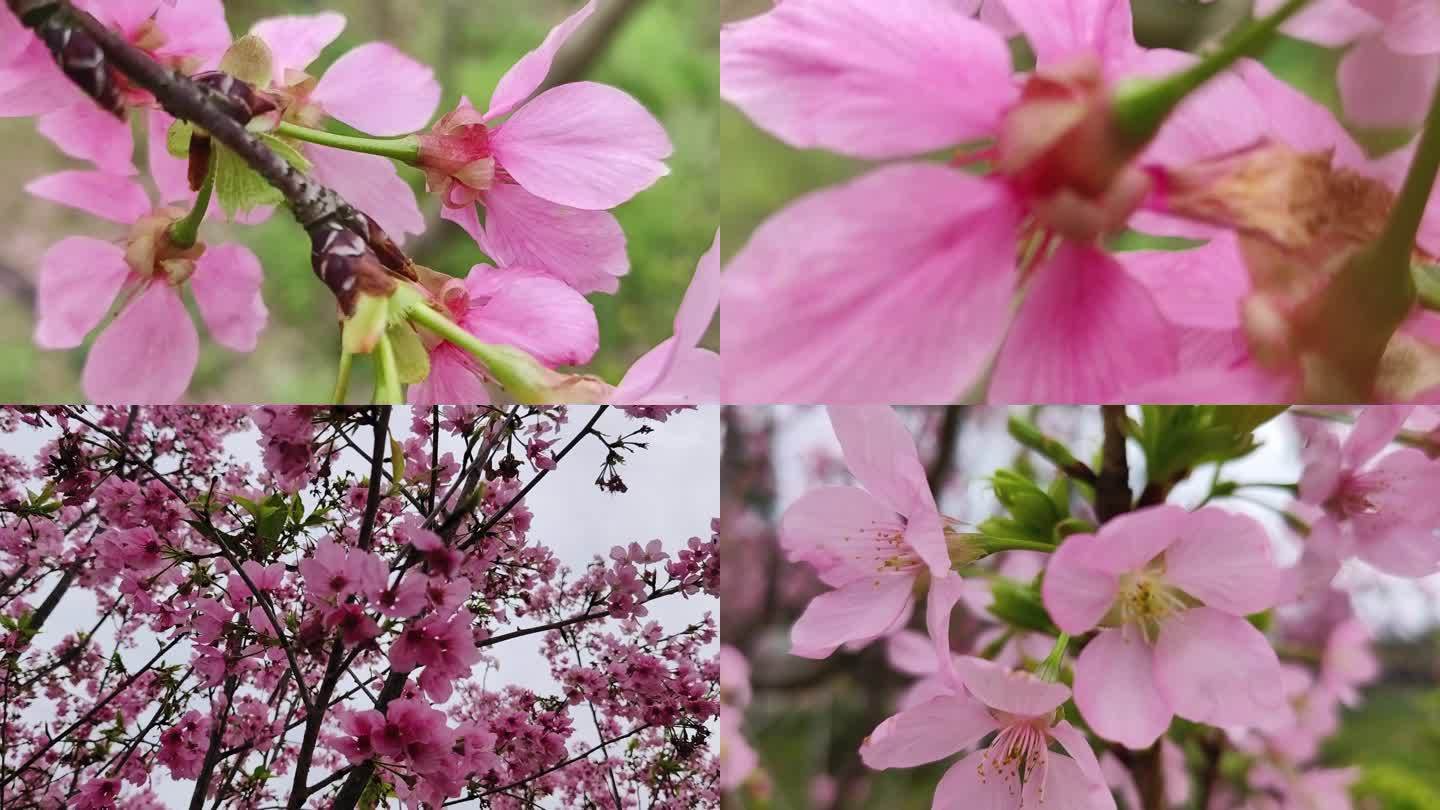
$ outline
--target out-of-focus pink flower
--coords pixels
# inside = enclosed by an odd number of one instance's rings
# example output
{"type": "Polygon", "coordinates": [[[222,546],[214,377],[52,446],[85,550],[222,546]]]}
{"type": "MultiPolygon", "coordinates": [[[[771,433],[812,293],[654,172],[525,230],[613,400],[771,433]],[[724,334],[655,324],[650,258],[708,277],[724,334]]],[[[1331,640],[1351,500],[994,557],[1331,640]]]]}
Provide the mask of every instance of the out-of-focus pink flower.
{"type": "MultiPolygon", "coordinates": [[[[45,45],[28,30],[20,26],[8,8],[0,10],[0,117],[40,115],[38,130],[67,155],[94,163],[98,169],[115,174],[135,174],[131,156],[134,148],[129,121],[118,120],[100,107],[62,74],[45,45]]],[[[101,22],[161,64],[187,74],[214,68],[231,39],[220,0],[189,0],[181,6],[163,5],[157,0],[81,0],[75,4],[97,17],[101,22]]],[[[121,84],[121,101],[128,107],[155,107],[151,94],[130,84],[121,84]]],[[[164,154],[165,128],[152,119],[149,134],[153,156],[157,139],[159,153],[164,154]]],[[[167,202],[184,196],[163,196],[167,202]]]]}
{"type": "MultiPolygon", "coordinates": [[[[771,11],[722,29],[722,94],[770,133],[799,148],[819,147],[866,159],[908,158],[989,139],[994,146],[958,155],[955,163],[991,161],[994,172],[982,178],[954,166],[909,162],[877,169],[843,186],[812,193],[791,204],[759,227],[725,272],[723,349],[725,394],[730,401],[950,401],[968,392],[989,370],[988,395],[998,401],[1118,401],[1123,390],[1174,373],[1179,366],[1177,335],[1148,290],[1096,244],[1097,236],[1122,227],[1147,198],[1152,176],[1107,138],[1108,88],[1122,78],[1173,72],[1192,58],[1175,52],[1141,50],[1133,41],[1129,4],[1120,0],[1018,0],[1003,5],[1038,54],[1037,72],[1016,81],[1004,37],[944,0],[911,0],[882,5],[856,0],[788,0],[771,11]]],[[[1239,82],[1227,75],[1184,104],[1139,161],[1147,165],[1222,153],[1244,145],[1249,114],[1239,82]]]]}
{"type": "Polygon", "coordinates": [[[629,369],[609,400],[618,404],[695,404],[719,402],[721,362],[716,352],[699,348],[698,343],[708,329],[719,305],[721,277],[719,260],[720,238],[718,230],[712,246],[700,259],[693,278],[683,297],[675,318],[673,335],[639,358],[629,369]]]}
{"type": "Polygon", "coordinates": [[[426,167],[430,189],[441,196],[443,217],[460,225],[499,263],[537,268],[565,281],[580,292],[614,292],[628,268],[624,236],[615,218],[604,211],[625,202],[669,172],[663,161],[673,150],[663,127],[644,107],[619,89],[591,82],[565,83],[530,98],[546,79],[557,51],[595,10],[595,0],[590,2],[551,30],[541,45],[517,61],[500,80],[483,115],[465,99],[422,137],[421,163],[426,167]],[[476,205],[485,208],[485,222],[480,221],[476,205]]]}
{"type": "Polygon", "coordinates": [[[861,746],[861,758],[872,768],[911,767],[942,759],[977,744],[988,734],[998,732],[989,745],[966,756],[949,768],[935,790],[934,807],[1041,808],[1048,802],[1088,810],[1112,810],[1115,806],[1095,755],[1085,737],[1057,711],[1071,695],[1065,684],[1048,682],[1028,672],[1011,670],[981,658],[962,656],[953,663],[959,680],[951,691],[888,718],[873,731],[861,746]],[[1058,743],[1064,754],[1050,751],[1051,743],[1058,743]]]}
{"type": "Polygon", "coordinates": [[[741,729],[745,709],[750,700],[749,663],[737,649],[722,644],[720,654],[721,699],[720,760],[720,786],[723,791],[735,790],[745,783],[758,766],[758,754],[745,738],[741,729]]]}
{"type": "Polygon", "coordinates": [[[917,577],[926,572],[937,581],[952,575],[944,530],[912,437],[893,409],[885,406],[839,406],[829,408],[829,417],[849,469],[861,486],[831,486],[810,490],[785,511],[780,531],[781,543],[791,559],[811,563],[831,590],[814,598],[791,630],[793,654],[822,659],[842,644],[872,640],[902,626],[912,608],[917,577]]]}
{"type": "MultiPolygon", "coordinates": [[[[256,22],[250,31],[268,45],[274,59],[271,90],[285,100],[284,120],[315,128],[330,116],[370,135],[387,136],[404,134],[423,127],[437,108],[441,91],[431,69],[384,42],[370,42],[347,51],[317,79],[304,71],[343,30],[347,21],[341,13],[326,13],[268,18],[256,22]]],[[[373,218],[397,242],[424,229],[424,221],[409,185],[399,176],[392,161],[382,157],[304,143],[299,148],[312,163],[313,178],[339,192],[347,201],[373,218]]]]}
{"type": "Polygon", "coordinates": [[[183,251],[172,246],[164,234],[186,212],[171,208],[153,208],[143,187],[134,178],[89,171],[66,171],[39,178],[25,187],[32,194],[130,227],[121,245],[86,237],[68,237],[53,245],[41,259],[35,340],[41,348],[58,349],[78,347],[88,333],[101,323],[118,299],[120,311],[95,339],[81,377],[86,396],[97,402],[169,403],[179,399],[188,385],[198,360],[199,336],[180,296],[188,283],[203,320],[218,343],[239,352],[253,351],[268,314],[259,294],[263,274],[258,259],[246,247],[227,243],[209,247],[201,243],[183,251]]]}
{"type": "MultiPolygon", "coordinates": [[[[500,268],[478,263],[464,280],[446,280],[436,296],[454,322],[483,342],[513,346],[526,352],[547,368],[585,363],[593,356],[599,345],[598,323],[592,306],[576,289],[540,271],[517,268],[500,268]]],[[[485,384],[490,380],[487,370],[461,348],[442,340],[429,347],[430,373],[424,381],[409,388],[408,395],[411,405],[422,406],[459,403],[488,403],[491,399],[485,384]]]]}
{"type": "Polygon", "coordinates": [[[1299,492],[1302,502],[1323,507],[1329,526],[1320,526],[1313,534],[1317,551],[1341,560],[1354,556],[1386,572],[1401,576],[1423,576],[1440,570],[1440,542],[1433,529],[1440,518],[1440,500],[1434,496],[1440,484],[1440,465],[1414,448],[1403,448],[1379,455],[1394,438],[1414,409],[1409,406],[1373,406],[1363,410],[1343,444],[1332,431],[1315,430],[1303,452],[1304,469],[1299,492]]]}
{"type": "Polygon", "coordinates": [[[1193,512],[1163,504],[1122,515],[1103,525],[1097,533],[1072,535],[1054,552],[1042,586],[1045,605],[1058,627],[1076,636],[1104,624],[1075,662],[1075,698],[1080,711],[1096,734],[1134,748],[1147,748],[1165,731],[1174,715],[1209,724],[1260,727],[1275,723],[1284,709],[1279,662],[1267,639],[1243,617],[1273,606],[1281,578],[1264,528],[1250,518],[1210,507],[1193,512]]]}
{"type": "Polygon", "coordinates": [[[76,810],[108,810],[115,807],[121,788],[120,780],[115,778],[96,778],[81,787],[73,802],[70,806],[76,810]]]}

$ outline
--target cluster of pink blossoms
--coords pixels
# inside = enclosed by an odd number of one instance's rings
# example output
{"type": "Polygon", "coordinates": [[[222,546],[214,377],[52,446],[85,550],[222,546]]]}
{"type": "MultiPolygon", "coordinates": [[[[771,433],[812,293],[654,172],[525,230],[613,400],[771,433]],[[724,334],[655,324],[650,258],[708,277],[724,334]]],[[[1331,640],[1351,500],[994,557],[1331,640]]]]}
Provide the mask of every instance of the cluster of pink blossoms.
{"type": "MultiPolygon", "coordinates": [[[[834,406],[827,410],[844,466],[860,486],[813,487],[789,504],[778,520],[778,548],[810,582],[780,580],[768,586],[790,620],[790,654],[807,658],[842,658],[829,666],[879,683],[875,699],[894,702],[896,711],[867,735],[857,754],[872,769],[912,768],[961,754],[934,788],[934,808],[1055,806],[1112,810],[1116,807],[1183,806],[1203,790],[1209,808],[1348,808],[1360,770],[1325,759],[1321,745],[1339,730],[1341,709],[1362,703],[1361,689],[1381,675],[1369,624],[1357,617],[1351,595],[1370,569],[1410,579],[1440,574],[1440,517],[1433,503],[1440,473],[1434,450],[1440,413],[1429,407],[1389,406],[1297,415],[1302,473],[1273,525],[1219,504],[1246,484],[1215,484],[1199,506],[1164,502],[1178,481],[1126,493],[1125,509],[1107,516],[1099,495],[1042,485],[1021,496],[1009,469],[988,478],[1007,517],[970,522],[941,516],[936,502],[974,489],[978,474],[934,493],[908,420],[885,406],[834,406]],[[917,679],[902,692],[886,692],[876,662],[917,679]],[[1243,769],[1196,769],[1197,760],[1233,750],[1243,769]],[[1049,541],[1025,532],[1040,519],[1049,541]],[[1353,423],[1338,434],[1325,417],[1353,423]],[[1164,797],[1145,793],[1163,783],[1164,797]]],[[[790,667],[768,662],[765,679],[751,685],[753,666],[739,649],[726,647],[722,696],[722,787],[741,796],[766,796],[772,789],[764,755],[745,736],[744,717],[757,691],[785,688],[790,667]]],[[[751,655],[773,657],[743,618],[726,642],[746,644],[751,655]]],[[[1085,466],[1050,446],[1040,452],[1078,481],[1085,466]]],[[[974,431],[1005,422],[1005,413],[971,409],[966,418],[974,431]]],[[[821,779],[811,787],[815,806],[826,806],[831,788],[821,779]]],[[[829,482],[837,478],[829,462],[815,465],[813,477],[829,482]]],[[[763,481],[734,497],[769,498],[763,481]]],[[[725,601],[747,587],[743,577],[725,590],[725,601]]],[[[961,449],[955,473],[970,477],[961,449]]],[[[731,534],[758,531],[734,522],[731,534]]]]}
{"type": "MultiPolygon", "coordinates": [[[[1440,380],[1413,362],[1436,354],[1435,315],[1415,302],[1382,327],[1351,298],[1354,323],[1321,315],[1335,267],[1354,245],[1333,243],[1338,231],[1376,238],[1413,150],[1369,159],[1330,112],[1252,61],[1241,59],[1182,101],[1148,141],[1128,142],[1111,114],[1138,80],[1172,76],[1200,61],[1190,54],[1136,45],[1127,0],[907,0],[882,7],[859,0],[796,0],[722,29],[722,95],[766,132],[797,148],[819,148],[864,160],[890,162],[839,186],[808,193],[763,222],[726,267],[723,389],[728,401],[869,402],[945,402],[965,398],[996,402],[1289,402],[1316,397],[1340,401],[1410,401],[1431,397],[1440,380]],[[1375,331],[1400,380],[1369,378],[1339,393],[1325,387],[1332,357],[1324,335],[1375,331]],[[1110,251],[1108,239],[1127,231],[1201,241],[1191,249],[1110,251]],[[1033,70],[1016,73],[1006,37],[1021,33],[1036,57],[1033,70]],[[1333,179],[1337,198],[1299,198],[1333,179]],[[938,149],[956,152],[948,165],[921,160],[938,149]],[[1245,240],[1264,242],[1272,252],[1240,250],[1245,240]],[[1329,233],[1306,230],[1348,216],[1329,233]]],[[[1432,31],[1439,17],[1430,3],[1326,0],[1289,22],[1335,45],[1360,39],[1340,70],[1347,97],[1410,116],[1423,110],[1440,63],[1432,31]]],[[[1417,249],[1434,255],[1440,206],[1431,205],[1417,235],[1417,249]]]]}
{"type": "MultiPolygon", "coordinates": [[[[590,292],[614,293],[629,268],[624,234],[611,211],[668,174],[669,138],[655,117],[627,93],[583,80],[542,90],[558,50],[596,11],[592,0],[564,20],[502,76],[483,115],[465,100],[423,132],[440,102],[441,88],[431,69],[383,41],[348,49],[318,77],[311,66],[347,26],[345,16],[334,12],[265,18],[233,42],[220,0],[165,4],[158,0],[88,0],[76,4],[159,64],[191,77],[213,77],[217,69],[248,83],[254,117],[250,126],[312,177],[368,216],[398,243],[426,228],[415,195],[390,158],[337,145],[320,130],[332,119],[374,137],[404,136],[411,149],[398,159],[422,170],[447,219],[462,226],[495,265],[476,264],[464,279],[435,274],[414,285],[431,305],[480,342],[519,350],[545,369],[586,364],[596,352],[600,339],[590,292]]],[[[31,194],[125,226],[117,241],[72,236],[52,246],[41,261],[35,340],[44,349],[76,348],[98,329],[81,381],[87,397],[100,402],[172,402],[184,395],[198,362],[200,340],[184,304],[187,289],[217,343],[239,352],[253,351],[269,317],[260,293],[264,269],[247,247],[196,241],[212,192],[200,177],[234,173],[237,159],[219,147],[207,147],[201,163],[194,133],[123,76],[106,77],[120,87],[114,117],[62,74],[47,47],[6,8],[0,8],[0,116],[38,117],[38,131],[66,153],[93,166],[37,178],[26,187],[31,194]],[[147,166],[159,198],[152,200],[137,176],[129,117],[136,111],[147,126],[147,166]],[[189,138],[190,163],[175,154],[189,138]]],[[[719,305],[718,245],[701,263],[676,319],[675,335],[638,360],[616,388],[603,384],[585,396],[621,402],[698,402],[718,399],[718,357],[697,347],[719,305]]],[[[426,332],[427,372],[408,393],[413,403],[487,402],[497,374],[463,348],[426,332]]],[[[227,174],[214,191],[231,219],[250,224],[270,216],[270,205],[225,197],[236,181],[227,174]]]]}

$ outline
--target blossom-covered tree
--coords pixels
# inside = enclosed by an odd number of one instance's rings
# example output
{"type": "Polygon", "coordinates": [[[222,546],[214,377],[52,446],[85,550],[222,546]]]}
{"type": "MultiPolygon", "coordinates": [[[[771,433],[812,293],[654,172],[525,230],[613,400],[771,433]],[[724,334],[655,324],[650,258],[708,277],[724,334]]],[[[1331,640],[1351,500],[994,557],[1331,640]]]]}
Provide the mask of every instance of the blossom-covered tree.
{"type": "Polygon", "coordinates": [[[620,410],[469,406],[420,408],[170,407],[8,409],[0,422],[0,559],[4,668],[0,683],[0,801],[16,809],[206,807],[407,808],[572,806],[695,808],[717,804],[718,760],[709,742],[720,701],[714,597],[718,583],[717,542],[705,516],[696,517],[697,537],[636,540],[565,559],[533,530],[532,493],[560,466],[598,455],[598,486],[618,527],[653,493],[626,493],[625,463],[707,415],[655,409],[620,410]],[[516,681],[517,642],[549,675],[516,681]],[[678,614],[653,607],[691,599],[699,606],[678,614]]]}
{"type": "Polygon", "coordinates": [[[201,235],[207,221],[259,222],[283,204],[310,236],[313,271],[335,296],[340,321],[335,402],[344,401],[355,356],[374,359],[377,400],[411,404],[489,402],[493,390],[511,401],[675,404],[717,401],[719,368],[713,352],[697,348],[718,306],[718,264],[702,258],[677,320],[677,344],[658,365],[647,354],[616,384],[560,369],[589,363],[601,341],[590,293],[614,293],[630,267],[624,232],[611,212],[667,174],[672,145],[663,127],[641,103],[616,87],[582,80],[546,86],[556,54],[596,11],[596,0],[578,7],[501,77],[483,114],[467,101],[433,123],[442,92],[431,68],[385,42],[364,43],[340,55],[322,75],[310,65],[345,29],[345,16],[329,11],[264,19],[233,39],[219,0],[9,0],[0,10],[0,116],[35,117],[40,134],[89,166],[37,178],[26,187],[32,195],[123,224],[112,242],[74,236],[55,244],[40,262],[35,340],[42,349],[72,349],[99,330],[81,379],[87,397],[102,402],[172,403],[183,396],[197,365],[199,339],[183,304],[189,289],[215,341],[236,351],[251,352],[268,319],[259,291],[266,269],[245,247],[206,244],[201,235]],[[489,262],[439,271],[416,264],[400,246],[426,225],[399,164],[422,171],[446,218],[465,228],[489,262]],[[131,119],[145,122],[147,178],[136,175],[131,119]],[[331,121],[365,134],[340,134],[331,121]]]}
{"type": "MultiPolygon", "coordinates": [[[[1422,406],[1377,406],[1355,410],[1310,410],[1263,406],[1135,406],[891,410],[888,406],[832,406],[824,412],[808,409],[728,407],[721,543],[729,565],[723,586],[722,780],[727,806],[765,808],[797,802],[824,809],[932,805],[935,809],[1048,807],[1143,810],[1426,806],[1426,787],[1368,768],[1333,753],[1341,713],[1364,705],[1368,685],[1390,676],[1376,642],[1398,630],[1375,609],[1377,597],[1402,604],[1422,631],[1440,626],[1440,517],[1432,503],[1440,480],[1440,414],[1422,406]],[[941,531],[843,483],[852,478],[872,494],[921,485],[917,500],[946,515],[941,531]],[[914,548],[932,533],[942,538],[948,566],[920,566],[914,548]],[[878,774],[921,768],[909,779],[878,774]]],[[[1433,661],[1422,651],[1412,676],[1435,687],[1433,661]]]]}

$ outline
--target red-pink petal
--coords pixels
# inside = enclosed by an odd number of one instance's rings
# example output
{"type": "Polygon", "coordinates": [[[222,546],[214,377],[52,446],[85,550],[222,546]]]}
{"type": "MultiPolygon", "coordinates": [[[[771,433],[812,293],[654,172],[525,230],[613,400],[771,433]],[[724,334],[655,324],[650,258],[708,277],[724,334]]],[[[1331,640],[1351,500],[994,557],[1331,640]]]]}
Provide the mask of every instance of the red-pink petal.
{"type": "Polygon", "coordinates": [[[132,175],[137,172],[132,160],[134,148],[129,122],[120,120],[94,103],[82,103],[69,106],[42,116],[37,125],[38,131],[65,153],[72,157],[93,163],[98,170],[117,175],[132,175]]]}
{"type": "Polygon", "coordinates": [[[371,217],[398,243],[403,243],[407,234],[420,234],[426,226],[411,188],[399,175],[393,163],[382,157],[307,144],[305,154],[313,163],[312,174],[316,180],[339,192],[348,202],[371,217]]]}
{"type": "Polygon", "coordinates": [[[37,290],[35,341],[41,348],[55,349],[70,348],[80,345],[85,337],[104,317],[130,272],[122,249],[111,243],[79,236],[65,238],[50,247],[41,259],[37,290]]]}
{"type": "Polygon", "coordinates": [[[720,336],[726,402],[873,402],[878,398],[898,402],[952,402],[984,372],[1008,324],[1015,279],[1015,232],[1024,213],[1005,187],[936,164],[900,164],[876,170],[850,182],[801,197],[763,223],[734,257],[722,277],[723,325],[720,336]]]}
{"type": "Polygon", "coordinates": [[[167,36],[164,44],[157,50],[158,54],[170,57],[188,57],[198,60],[198,70],[214,70],[231,42],[231,35],[221,0],[186,0],[182,3],[171,3],[161,6],[155,17],[156,25],[167,36]]]}
{"type": "Polygon", "coordinates": [[[1157,688],[1152,647],[1132,631],[1127,639],[1120,630],[1110,629],[1101,632],[1088,643],[1075,663],[1075,701],[1087,724],[1100,736],[1136,749],[1147,748],[1169,727],[1173,712],[1157,688]]]}
{"type": "Polygon", "coordinates": [[[524,350],[547,366],[578,365],[589,361],[599,346],[598,326],[593,306],[583,296],[561,281],[535,271],[497,268],[482,264],[474,266],[465,282],[472,298],[472,308],[461,324],[483,342],[510,345],[524,350]]]}
{"type": "Polygon", "coordinates": [[[82,388],[89,399],[99,404],[133,403],[156,404],[173,403],[183,395],[194,371],[198,358],[198,337],[196,329],[174,288],[162,283],[152,283],[103,330],[92,347],[82,373],[82,388]]]}
{"type": "Polygon", "coordinates": [[[428,377],[420,383],[409,387],[407,397],[409,404],[419,407],[460,404],[472,405],[489,403],[489,394],[477,373],[474,361],[462,350],[448,343],[441,343],[429,354],[430,370],[428,377]]]}
{"type": "Polygon", "coordinates": [[[795,147],[824,149],[862,158],[889,158],[917,155],[993,134],[1002,113],[1018,96],[1011,74],[1011,56],[1002,36],[982,23],[964,15],[944,0],[907,0],[885,3],[868,0],[788,0],[762,15],[724,26],[721,32],[721,96],[742,109],[757,125],[795,147]]]}
{"type": "Polygon", "coordinates": [[[440,87],[431,68],[415,60],[388,43],[371,42],[349,50],[327,69],[312,94],[312,100],[320,104],[328,114],[359,130],[378,136],[396,136],[422,129],[434,113],[440,98],[440,87]]]}
{"type": "MultiPolygon", "coordinates": [[[[1297,14],[1284,25],[1281,30],[1294,37],[1329,47],[1340,47],[1353,41],[1360,36],[1380,29],[1381,22],[1349,0],[1316,0],[1297,14]]],[[[1258,17],[1270,15],[1279,9],[1286,0],[1256,0],[1254,14],[1258,17]]]]}
{"type": "Polygon", "coordinates": [[[333,12],[325,12],[313,15],[296,15],[272,17],[260,20],[251,27],[250,32],[264,41],[271,51],[274,59],[274,81],[278,82],[282,80],[287,69],[303,70],[331,43],[337,38],[346,25],[346,18],[341,14],[333,12]]]}
{"type": "Polygon", "coordinates": [[[261,297],[263,274],[259,260],[249,249],[239,245],[227,243],[208,248],[197,262],[196,270],[190,281],[200,313],[210,333],[218,343],[234,350],[245,352],[252,351],[267,320],[267,310],[261,297]]]}
{"type": "Polygon", "coordinates": [[[1251,290],[1250,278],[1240,254],[1237,238],[1231,233],[1223,233],[1204,245],[1193,249],[1176,251],[1150,250],[1118,253],[1114,256],[1131,276],[1145,286],[1159,310],[1173,324],[1192,328],[1218,330],[1240,328],[1241,301],[1251,290]]]}
{"type": "Polygon", "coordinates": [[[668,173],[664,160],[673,150],[667,134],[653,115],[629,95],[611,86],[590,82],[577,82],[550,89],[518,109],[492,134],[491,145],[497,162],[527,191],[557,204],[588,210],[602,210],[621,205],[668,173]]]}
{"type": "Polygon", "coordinates": [[[1139,48],[1135,43],[1129,0],[1064,0],[1060,2],[1046,2],[1042,0],[1002,0],[1008,15],[1025,36],[1036,56],[1038,67],[1050,67],[1082,55],[1098,56],[1105,67],[1126,63],[1139,48]]]}
{"type": "Polygon", "coordinates": [[[1361,40],[1347,52],[1339,67],[1338,80],[1345,113],[1353,123],[1368,127],[1404,127],[1416,124],[1423,116],[1440,70],[1440,56],[1428,55],[1416,56],[1394,52],[1378,36],[1361,40]]]}
{"type": "Polygon", "coordinates": [[[697,348],[683,349],[675,345],[675,338],[670,338],[645,354],[631,366],[609,400],[614,404],[712,404],[721,402],[721,378],[722,364],[718,354],[710,350],[697,348]],[[662,375],[657,372],[663,367],[668,367],[668,371],[662,375]]]}
{"type": "MultiPolygon", "coordinates": [[[[500,264],[540,269],[569,284],[581,293],[612,292],[618,289],[618,279],[629,271],[625,237],[616,219],[608,212],[582,210],[563,206],[541,199],[515,184],[501,184],[485,192],[483,199],[486,210],[486,220],[478,240],[483,250],[500,264]]],[[[456,222],[474,214],[446,208],[442,214],[456,222]]]]}
{"type": "Polygon", "coordinates": [[[114,222],[130,224],[151,211],[151,203],[144,189],[135,178],[95,171],[70,170],[37,178],[24,186],[27,192],[40,198],[71,207],[114,222]]]}
{"type": "Polygon", "coordinates": [[[495,87],[485,119],[489,120],[505,115],[529,97],[545,80],[556,54],[578,27],[592,15],[595,9],[595,0],[589,0],[584,6],[557,25],[548,33],[541,45],[518,60],[502,77],[495,87]]]}
{"type": "Polygon", "coordinates": [[[718,308],[720,295],[719,234],[718,230],[711,247],[701,258],[679,306],[674,322],[674,337],[664,342],[641,358],[627,373],[612,398],[613,402],[639,402],[641,398],[654,399],[657,388],[675,388],[671,380],[680,359],[686,359],[684,372],[689,382],[690,395],[685,399],[670,402],[691,402],[694,397],[709,394],[712,398],[701,401],[718,401],[720,369],[717,358],[713,362],[707,358],[714,353],[695,348],[709,327],[718,308]]]}

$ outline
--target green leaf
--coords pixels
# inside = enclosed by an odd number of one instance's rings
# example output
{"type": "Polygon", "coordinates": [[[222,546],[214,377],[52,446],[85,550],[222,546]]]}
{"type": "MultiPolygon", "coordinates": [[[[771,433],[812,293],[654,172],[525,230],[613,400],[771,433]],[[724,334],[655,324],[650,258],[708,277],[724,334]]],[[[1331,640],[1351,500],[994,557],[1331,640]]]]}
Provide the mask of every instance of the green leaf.
{"type": "MultiPolygon", "coordinates": [[[[212,159],[215,164],[215,194],[224,210],[232,216],[265,205],[277,205],[284,202],[284,196],[256,172],[235,152],[216,143],[212,159]]],[[[266,134],[258,136],[264,143],[297,169],[305,171],[310,168],[310,162],[292,146],[282,139],[266,134]]]]}
{"type": "Polygon", "coordinates": [[[1254,427],[1275,416],[1263,408],[1227,410],[1220,406],[1200,405],[1161,406],[1141,406],[1141,418],[1138,424],[1132,426],[1133,435],[1144,451],[1149,483],[1168,487],[1199,465],[1235,460],[1251,453],[1259,446],[1253,435],[1254,427]]]}
{"type": "Polygon", "coordinates": [[[271,83],[274,61],[273,54],[264,41],[254,34],[248,34],[234,41],[222,56],[218,69],[260,89],[267,87],[271,83]]]}
{"type": "Polygon", "coordinates": [[[988,609],[993,615],[1012,626],[1054,636],[1060,633],[1050,618],[1044,606],[1039,589],[1034,586],[1003,577],[995,577],[990,582],[993,600],[988,609]]]}
{"type": "Polygon", "coordinates": [[[391,473],[394,484],[397,488],[404,479],[405,467],[406,463],[403,445],[396,439],[392,435],[389,439],[391,458],[391,473]]]}
{"type": "Polygon", "coordinates": [[[406,321],[392,326],[388,330],[392,347],[395,353],[398,375],[401,383],[408,385],[422,382],[428,377],[430,370],[429,356],[418,334],[406,321]]]}
{"type": "Polygon", "coordinates": [[[194,127],[188,121],[176,120],[166,132],[166,150],[173,157],[183,159],[188,158],[191,139],[193,135],[194,127]]]}

